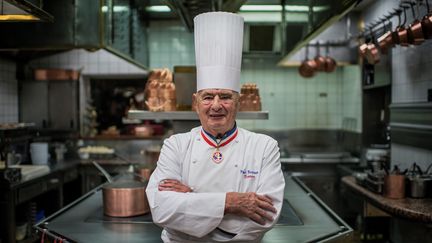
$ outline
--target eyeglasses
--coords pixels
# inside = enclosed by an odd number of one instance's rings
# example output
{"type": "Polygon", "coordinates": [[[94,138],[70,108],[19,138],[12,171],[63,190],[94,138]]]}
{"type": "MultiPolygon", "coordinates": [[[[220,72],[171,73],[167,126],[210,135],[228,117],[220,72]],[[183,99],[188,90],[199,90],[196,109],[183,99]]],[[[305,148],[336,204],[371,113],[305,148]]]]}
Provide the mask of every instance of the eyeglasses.
{"type": "Polygon", "coordinates": [[[235,95],[231,93],[205,93],[199,96],[199,98],[200,102],[204,105],[209,105],[213,103],[217,95],[219,97],[218,101],[223,104],[230,104],[234,103],[235,99],[235,95]]]}

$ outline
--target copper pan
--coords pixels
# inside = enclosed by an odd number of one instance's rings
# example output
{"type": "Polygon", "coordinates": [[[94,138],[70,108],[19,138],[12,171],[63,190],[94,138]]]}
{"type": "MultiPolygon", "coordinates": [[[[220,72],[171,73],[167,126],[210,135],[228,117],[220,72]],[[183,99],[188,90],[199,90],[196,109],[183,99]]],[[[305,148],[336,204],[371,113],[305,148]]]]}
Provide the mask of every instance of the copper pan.
{"type": "Polygon", "coordinates": [[[368,45],[367,43],[364,43],[360,45],[359,48],[359,55],[363,58],[367,57],[366,56],[368,45]]]}
{"type": "Polygon", "coordinates": [[[314,58],[316,65],[316,71],[325,71],[326,60],[325,57],[321,56],[320,53],[320,45],[321,44],[317,43],[317,54],[315,58],[314,58]]]}
{"type": "Polygon", "coordinates": [[[377,46],[373,43],[369,43],[368,45],[368,49],[366,54],[366,58],[368,62],[368,63],[373,65],[379,63],[380,59],[379,52],[377,46]]]}
{"type": "Polygon", "coordinates": [[[422,24],[422,28],[424,35],[425,38],[428,39],[432,39],[432,13],[430,10],[428,1],[426,1],[426,3],[428,14],[423,17],[421,22],[422,24]]]}
{"type": "Polygon", "coordinates": [[[329,55],[329,45],[327,45],[326,48],[325,66],[325,72],[333,72],[336,68],[337,64],[335,60],[331,57],[329,55]]]}
{"type": "Polygon", "coordinates": [[[407,46],[409,45],[408,34],[408,28],[407,30],[404,26],[406,23],[407,18],[406,15],[406,7],[403,6],[404,18],[404,22],[396,29],[399,41],[399,45],[403,46],[407,46]]]}
{"type": "Polygon", "coordinates": [[[126,180],[113,181],[111,177],[97,162],[93,161],[93,163],[104,175],[108,181],[102,188],[103,198],[103,206],[104,214],[113,217],[128,217],[140,215],[147,213],[150,211],[145,191],[146,187],[145,183],[140,181],[126,180]]]}
{"type": "Polygon", "coordinates": [[[301,76],[306,78],[313,77],[315,74],[315,70],[316,72],[317,65],[314,59],[308,59],[308,45],[306,45],[306,54],[305,59],[301,64],[298,70],[301,76]]]}
{"type": "Polygon", "coordinates": [[[103,186],[103,204],[104,214],[114,217],[128,217],[140,215],[150,212],[145,190],[145,183],[137,181],[119,181],[117,182],[109,183],[103,186]]]}
{"type": "MultiPolygon", "coordinates": [[[[422,22],[416,17],[418,17],[415,12],[414,10],[413,3],[411,3],[411,7],[413,18],[415,15],[415,20],[409,25],[408,32],[408,37],[409,43],[414,45],[418,45],[422,44],[425,40],[423,31],[422,22]]],[[[417,13],[419,13],[418,6],[418,1],[417,4],[417,13]]]]}

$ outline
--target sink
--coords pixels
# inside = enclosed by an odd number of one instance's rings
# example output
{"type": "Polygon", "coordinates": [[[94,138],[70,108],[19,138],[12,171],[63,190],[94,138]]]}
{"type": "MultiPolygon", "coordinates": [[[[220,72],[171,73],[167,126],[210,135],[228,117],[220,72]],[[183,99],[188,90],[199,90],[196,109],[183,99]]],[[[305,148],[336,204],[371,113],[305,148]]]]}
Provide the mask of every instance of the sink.
{"type": "Polygon", "coordinates": [[[304,224],[290,204],[287,199],[284,199],[283,202],[281,213],[280,217],[277,223],[277,225],[282,225],[295,226],[302,225],[304,224]]]}

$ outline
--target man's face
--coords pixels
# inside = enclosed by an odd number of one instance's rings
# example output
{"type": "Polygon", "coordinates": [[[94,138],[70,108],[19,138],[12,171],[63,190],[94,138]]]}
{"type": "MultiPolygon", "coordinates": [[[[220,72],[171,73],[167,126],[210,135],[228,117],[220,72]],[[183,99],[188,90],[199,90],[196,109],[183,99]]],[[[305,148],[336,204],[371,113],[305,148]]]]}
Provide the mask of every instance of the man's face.
{"type": "Polygon", "coordinates": [[[223,134],[229,130],[234,126],[236,114],[238,110],[239,106],[239,94],[233,91],[225,89],[206,89],[200,91],[193,96],[196,104],[196,111],[199,117],[201,124],[205,130],[215,136],[223,134]]]}

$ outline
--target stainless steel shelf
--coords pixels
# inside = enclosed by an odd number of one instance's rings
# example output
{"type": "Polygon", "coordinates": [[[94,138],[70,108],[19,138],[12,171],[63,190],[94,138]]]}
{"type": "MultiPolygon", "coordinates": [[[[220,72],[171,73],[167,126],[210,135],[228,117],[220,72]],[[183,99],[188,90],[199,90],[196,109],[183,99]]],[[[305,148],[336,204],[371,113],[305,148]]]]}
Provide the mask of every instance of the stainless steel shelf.
{"type": "MultiPolygon", "coordinates": [[[[130,119],[153,120],[153,119],[164,120],[198,120],[198,117],[195,111],[183,111],[161,112],[153,112],[141,110],[130,110],[128,113],[128,118],[130,119]]],[[[264,120],[268,119],[268,111],[259,111],[255,112],[237,112],[237,119],[247,119],[254,120],[259,119],[264,120]]]]}

